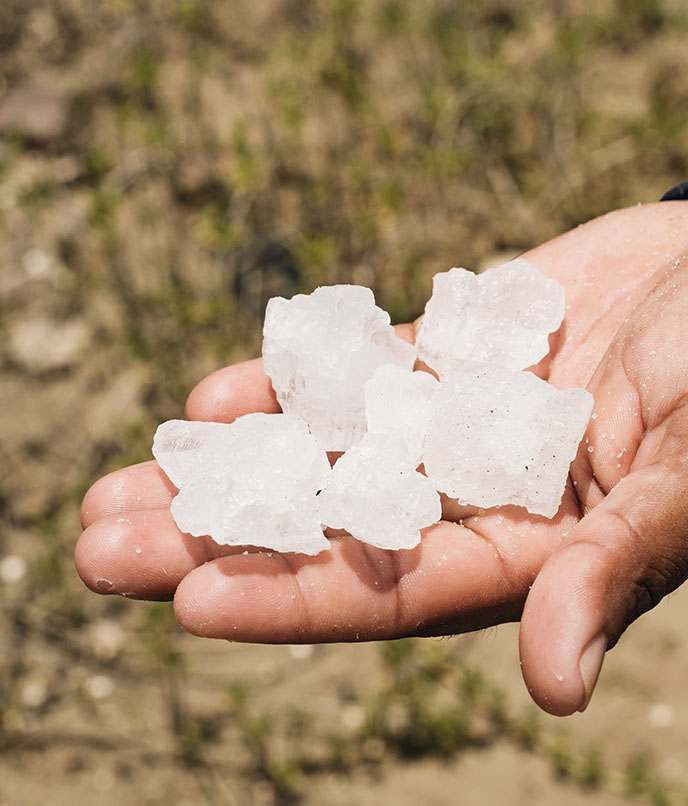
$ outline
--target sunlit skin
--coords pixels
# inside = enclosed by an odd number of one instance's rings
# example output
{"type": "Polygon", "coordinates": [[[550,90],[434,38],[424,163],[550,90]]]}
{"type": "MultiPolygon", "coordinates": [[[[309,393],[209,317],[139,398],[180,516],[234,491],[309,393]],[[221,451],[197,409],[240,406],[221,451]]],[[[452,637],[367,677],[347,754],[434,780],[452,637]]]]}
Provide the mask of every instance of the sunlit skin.
{"type": "MultiPolygon", "coordinates": [[[[550,521],[510,506],[479,513],[445,500],[443,521],[425,530],[419,548],[396,552],[375,549],[342,535],[331,538],[331,550],[314,557],[219,547],[209,539],[180,534],[168,509],[176,490],[153,461],[117,471],[97,481],[86,494],[81,511],[84,530],[76,549],[77,570],[91,590],[143,599],[172,599],[180,625],[196,635],[242,641],[279,643],[347,641],[454,634],[520,619],[520,649],[524,679],[533,699],[547,711],[564,716],[586,706],[606,647],[614,644],[628,624],[686,579],[688,558],[688,204],[668,202],[622,210],[595,220],[526,253],[538,270],[565,285],[568,307],[564,326],[551,339],[551,354],[534,370],[559,388],[585,386],[596,398],[594,414],[572,469],[558,514],[550,521]]],[[[280,410],[259,359],[221,369],[199,383],[187,400],[188,419],[228,422],[248,412],[280,410]]],[[[417,323],[398,327],[403,337],[413,341],[417,323]]]]}

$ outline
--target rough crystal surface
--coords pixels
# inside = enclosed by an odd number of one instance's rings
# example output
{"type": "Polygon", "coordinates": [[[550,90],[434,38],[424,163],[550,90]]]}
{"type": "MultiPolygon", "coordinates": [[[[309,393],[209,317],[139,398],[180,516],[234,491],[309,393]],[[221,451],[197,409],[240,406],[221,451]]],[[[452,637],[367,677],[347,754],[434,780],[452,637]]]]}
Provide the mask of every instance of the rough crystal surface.
{"type": "Polygon", "coordinates": [[[539,273],[527,260],[519,258],[478,275],[463,269],[454,268],[447,272],[434,275],[433,293],[427,304],[417,343],[418,356],[442,377],[467,360],[479,360],[515,370],[523,369],[540,361],[549,352],[548,335],[560,326],[565,310],[564,290],[561,285],[539,273]]]}
{"type": "Polygon", "coordinates": [[[279,551],[315,554],[329,547],[329,541],[324,537],[316,506],[316,494],[327,484],[331,472],[326,453],[309,431],[304,421],[292,414],[248,414],[229,424],[172,420],[160,425],[154,438],[153,453],[162,469],[179,490],[171,505],[172,515],[181,531],[197,536],[210,535],[218,544],[237,545],[256,545],[279,551]]]}
{"type": "Polygon", "coordinates": [[[430,418],[430,401],[439,384],[436,378],[426,372],[417,371],[410,372],[395,365],[387,364],[378,368],[373,376],[364,386],[366,419],[369,433],[392,434],[406,443],[412,461],[417,465],[420,461],[424,440],[430,418]]]}
{"type": "Polygon", "coordinates": [[[408,369],[412,367],[415,355],[414,348],[396,336],[387,313],[375,305],[372,290],[361,286],[339,285],[319,288],[309,295],[298,295],[289,300],[279,297],[271,299],[267,306],[264,326],[263,355],[265,370],[270,378],[283,411],[299,414],[328,451],[344,451],[360,439],[366,431],[364,384],[380,365],[391,363],[408,369]]]}
{"type": "Polygon", "coordinates": [[[552,517],[558,510],[569,470],[592,409],[592,397],[582,389],[558,390],[528,372],[519,371],[539,361],[548,352],[548,335],[559,327],[564,313],[564,290],[521,258],[478,276],[458,268],[437,276],[417,342],[418,354],[442,379],[412,369],[416,348],[396,337],[387,314],[376,306],[371,290],[358,286],[321,287],[311,294],[269,301],[264,328],[263,361],[285,414],[249,414],[228,425],[173,420],[159,427],[152,450],[160,465],[180,491],[172,503],[172,513],[181,531],[195,535],[210,535],[219,544],[260,546],[279,551],[315,554],[329,547],[322,525],[346,530],[357,539],[383,549],[411,549],[419,543],[421,530],[441,519],[440,490],[463,503],[487,508],[510,504],[526,507],[532,513],[552,517]],[[325,451],[345,451],[331,471],[325,451]],[[415,470],[422,461],[427,477],[415,470]]]}
{"type": "Polygon", "coordinates": [[[479,362],[467,362],[444,379],[433,399],[430,425],[426,439],[423,460],[427,475],[437,489],[465,504],[488,507],[510,504],[525,506],[531,513],[552,517],[559,508],[569,469],[591,413],[594,398],[583,389],[559,390],[529,372],[518,372],[479,362]]]}
{"type": "Polygon", "coordinates": [[[403,440],[388,434],[366,434],[361,441],[340,457],[333,468],[331,482],[318,498],[322,522],[334,528],[344,529],[357,539],[382,549],[411,549],[420,542],[420,530],[438,521],[441,516],[441,506],[438,494],[426,477],[417,472],[403,440]]]}

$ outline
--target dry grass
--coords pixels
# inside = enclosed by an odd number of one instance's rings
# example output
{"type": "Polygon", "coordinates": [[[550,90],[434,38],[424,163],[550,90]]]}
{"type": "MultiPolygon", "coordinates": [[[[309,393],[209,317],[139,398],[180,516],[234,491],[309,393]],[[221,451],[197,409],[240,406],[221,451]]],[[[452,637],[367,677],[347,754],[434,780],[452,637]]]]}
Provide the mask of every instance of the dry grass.
{"type": "Polygon", "coordinates": [[[399,758],[459,755],[468,748],[506,740],[527,747],[588,788],[626,788],[661,803],[675,800],[641,758],[625,776],[610,774],[600,754],[557,743],[493,692],[478,672],[475,696],[459,650],[406,643],[400,658],[393,644],[371,658],[372,691],[327,675],[325,712],[349,714],[344,729],[324,735],[306,697],[260,709],[244,683],[254,675],[215,670],[210,683],[188,668],[204,650],[181,639],[167,607],[98,598],[83,590],[70,565],[80,496],[100,473],[147,457],[156,422],[180,414],[185,392],[209,370],[258,352],[263,308],[268,297],[340,281],[368,284],[398,322],[420,313],[434,273],[454,265],[476,266],[493,252],[517,252],[607,210],[656,198],[688,174],[687,11],[680,0],[487,0],[408,2],[400,0],[162,1],[6,0],[0,6],[0,314],[2,368],[0,440],[0,617],[3,652],[0,662],[0,733],[11,803],[31,802],[31,762],[40,753],[79,805],[97,790],[102,798],[132,796],[140,803],[306,803],[310,777],[378,768],[399,758]],[[34,110],[34,120],[3,118],[3,104],[16,92],[34,110]],[[390,687],[388,676],[406,665],[416,674],[390,687]],[[439,653],[434,673],[424,652],[439,653]],[[450,695],[450,711],[435,708],[450,695]]]}

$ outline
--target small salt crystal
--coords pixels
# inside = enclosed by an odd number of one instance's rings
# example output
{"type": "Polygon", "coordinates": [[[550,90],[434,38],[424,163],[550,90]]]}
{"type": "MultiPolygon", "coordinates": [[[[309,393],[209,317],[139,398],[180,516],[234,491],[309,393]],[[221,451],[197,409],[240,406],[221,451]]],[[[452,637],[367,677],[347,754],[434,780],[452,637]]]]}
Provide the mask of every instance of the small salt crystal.
{"type": "Polygon", "coordinates": [[[549,352],[548,334],[559,328],[565,312],[564,288],[555,281],[542,276],[527,260],[519,258],[477,276],[467,270],[455,268],[434,276],[433,293],[425,308],[425,313],[416,344],[419,357],[442,376],[467,360],[478,360],[517,370],[533,365],[549,352]]]}
{"type": "Polygon", "coordinates": [[[430,401],[439,384],[433,376],[425,372],[410,372],[392,364],[387,364],[378,368],[373,376],[364,386],[366,415],[368,427],[368,432],[393,435],[404,441],[407,445],[412,460],[416,466],[422,454],[424,438],[428,428],[430,413],[430,401]]]}
{"type": "Polygon", "coordinates": [[[172,501],[171,512],[180,530],[196,536],[209,535],[219,544],[236,545],[256,545],[284,552],[315,554],[329,547],[316,512],[316,494],[327,484],[331,470],[325,452],[300,418],[290,414],[248,414],[229,424],[175,420],[161,424],[155,435],[153,453],[161,467],[180,492],[172,501]]]}
{"type": "Polygon", "coordinates": [[[360,439],[366,431],[365,406],[363,386],[379,366],[390,363],[411,370],[416,352],[411,345],[396,336],[388,314],[375,305],[373,292],[368,288],[351,284],[317,288],[311,295],[298,295],[289,300],[279,297],[270,300],[266,309],[263,344],[263,362],[283,411],[299,414],[328,451],[344,451],[360,439]]]}
{"type": "Polygon", "coordinates": [[[441,516],[441,506],[438,493],[426,477],[417,472],[404,441],[392,435],[380,434],[367,434],[362,440],[339,458],[333,469],[330,485],[318,496],[322,522],[331,527],[348,531],[355,538],[382,549],[411,549],[420,542],[420,530],[438,521],[441,516]]]}
{"type": "Polygon", "coordinates": [[[583,389],[558,390],[529,372],[517,372],[481,362],[468,362],[443,380],[432,402],[432,414],[423,457],[425,471],[437,489],[465,504],[488,507],[510,504],[525,506],[531,513],[552,517],[559,507],[569,469],[589,418],[593,403],[593,397],[583,389]]]}

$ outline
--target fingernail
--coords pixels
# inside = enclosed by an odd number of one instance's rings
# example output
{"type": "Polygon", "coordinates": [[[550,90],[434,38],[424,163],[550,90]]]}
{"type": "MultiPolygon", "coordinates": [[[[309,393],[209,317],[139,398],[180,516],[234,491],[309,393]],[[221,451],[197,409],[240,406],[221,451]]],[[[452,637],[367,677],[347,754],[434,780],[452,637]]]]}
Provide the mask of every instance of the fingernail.
{"type": "Polygon", "coordinates": [[[588,643],[581,655],[579,663],[579,669],[585,692],[585,696],[582,704],[578,710],[582,713],[587,707],[591,698],[601,670],[608,643],[606,635],[600,633],[588,643]]]}

